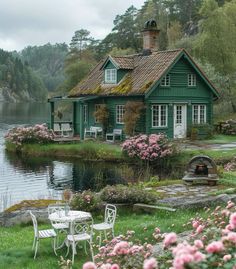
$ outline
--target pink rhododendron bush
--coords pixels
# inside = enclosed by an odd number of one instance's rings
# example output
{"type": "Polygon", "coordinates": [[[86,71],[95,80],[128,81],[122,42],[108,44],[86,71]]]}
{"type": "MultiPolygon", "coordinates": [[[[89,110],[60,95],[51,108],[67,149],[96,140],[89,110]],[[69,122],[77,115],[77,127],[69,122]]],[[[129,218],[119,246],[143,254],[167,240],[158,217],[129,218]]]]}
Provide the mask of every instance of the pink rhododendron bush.
{"type": "Polygon", "coordinates": [[[8,133],[5,137],[6,141],[13,144],[17,146],[20,146],[25,143],[39,143],[43,144],[52,141],[53,137],[53,134],[51,130],[49,130],[45,124],[36,124],[38,125],[27,127],[20,127],[14,128],[8,132],[8,133]]]}
{"type": "Polygon", "coordinates": [[[90,262],[83,265],[83,269],[147,269],[164,269],[168,268],[173,269],[214,269],[218,268],[231,269],[236,269],[236,207],[234,203],[229,201],[225,207],[217,206],[215,210],[205,209],[208,217],[203,218],[198,215],[187,223],[183,225],[189,232],[189,239],[186,241],[181,240],[174,232],[168,233],[161,233],[160,229],[156,228],[153,234],[154,242],[141,244],[136,242],[134,232],[128,232],[126,236],[120,236],[113,239],[104,246],[100,248],[99,252],[95,257],[95,263],[90,262]],[[158,242],[162,247],[162,252],[153,253],[154,245],[158,242]]]}
{"type": "Polygon", "coordinates": [[[161,134],[142,135],[138,135],[130,138],[125,141],[122,145],[122,150],[127,153],[129,157],[133,158],[137,158],[142,160],[145,161],[153,161],[172,155],[173,151],[173,144],[170,143],[167,138],[165,134],[159,133],[161,134]]]}

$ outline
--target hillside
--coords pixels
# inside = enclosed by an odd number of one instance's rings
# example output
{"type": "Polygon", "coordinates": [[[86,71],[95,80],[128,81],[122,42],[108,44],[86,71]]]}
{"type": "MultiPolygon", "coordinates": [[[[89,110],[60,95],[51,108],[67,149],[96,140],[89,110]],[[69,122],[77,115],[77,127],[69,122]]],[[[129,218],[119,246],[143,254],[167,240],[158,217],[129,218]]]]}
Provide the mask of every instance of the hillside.
{"type": "Polygon", "coordinates": [[[47,91],[44,85],[41,80],[31,69],[28,65],[23,63],[19,58],[13,56],[13,54],[0,49],[0,101],[14,102],[29,101],[42,101],[46,100],[47,96],[47,91]]]}

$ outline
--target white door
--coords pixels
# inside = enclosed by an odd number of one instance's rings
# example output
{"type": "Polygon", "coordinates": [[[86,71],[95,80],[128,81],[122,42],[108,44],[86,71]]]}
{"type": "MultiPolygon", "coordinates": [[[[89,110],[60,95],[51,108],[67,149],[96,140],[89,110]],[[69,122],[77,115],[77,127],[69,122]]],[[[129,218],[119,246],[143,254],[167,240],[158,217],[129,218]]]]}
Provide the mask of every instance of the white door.
{"type": "Polygon", "coordinates": [[[174,138],[184,138],[186,137],[187,125],[187,121],[186,123],[187,117],[187,106],[184,104],[175,104],[174,107],[174,138]]]}

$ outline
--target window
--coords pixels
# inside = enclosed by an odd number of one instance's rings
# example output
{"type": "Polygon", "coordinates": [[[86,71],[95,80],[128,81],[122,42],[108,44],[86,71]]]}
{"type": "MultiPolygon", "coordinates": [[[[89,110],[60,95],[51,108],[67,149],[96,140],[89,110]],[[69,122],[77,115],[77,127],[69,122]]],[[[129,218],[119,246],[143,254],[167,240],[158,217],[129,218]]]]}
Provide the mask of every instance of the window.
{"type": "Polygon", "coordinates": [[[192,109],[193,111],[193,124],[202,124],[206,123],[206,105],[193,105],[192,109]]]}
{"type": "MultiPolygon", "coordinates": [[[[97,112],[99,110],[100,106],[100,104],[95,104],[95,112],[97,112]]],[[[95,123],[98,123],[98,120],[95,116],[95,123]]]]}
{"type": "Polygon", "coordinates": [[[170,76],[168,73],[161,81],[161,86],[170,86],[170,76]]]}
{"type": "Polygon", "coordinates": [[[167,127],[167,105],[152,105],[152,127],[167,127]]]}
{"type": "Polygon", "coordinates": [[[88,105],[84,105],[83,109],[84,108],[83,110],[84,114],[84,123],[87,123],[88,119],[88,105]]]}
{"type": "Polygon", "coordinates": [[[188,74],[188,86],[196,86],[196,75],[194,74],[188,74]]]}
{"type": "Polygon", "coordinates": [[[109,83],[113,84],[117,83],[117,70],[115,69],[106,69],[105,72],[105,83],[109,83]]]}
{"type": "Polygon", "coordinates": [[[124,123],[123,118],[125,110],[124,105],[117,105],[116,108],[116,123],[121,124],[123,124],[124,123]]]}

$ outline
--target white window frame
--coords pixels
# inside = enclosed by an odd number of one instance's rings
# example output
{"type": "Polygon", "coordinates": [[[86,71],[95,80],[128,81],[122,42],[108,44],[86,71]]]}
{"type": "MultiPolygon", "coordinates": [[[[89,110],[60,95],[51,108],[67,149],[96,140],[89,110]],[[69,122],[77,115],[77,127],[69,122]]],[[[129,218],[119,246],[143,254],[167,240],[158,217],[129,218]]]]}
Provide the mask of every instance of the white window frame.
{"type": "Polygon", "coordinates": [[[168,74],[164,77],[163,78],[161,81],[161,86],[167,87],[170,86],[170,74],[168,74]]]}
{"type": "Polygon", "coordinates": [[[115,69],[105,69],[105,83],[110,84],[116,84],[117,82],[117,70],[115,69]]]}
{"type": "MultiPolygon", "coordinates": [[[[99,109],[101,105],[99,104],[95,104],[95,112],[99,109]]],[[[96,117],[95,118],[95,123],[98,123],[98,121],[96,117]]]]}
{"type": "Polygon", "coordinates": [[[152,112],[152,128],[160,128],[167,127],[168,125],[168,106],[165,104],[153,104],[151,108],[152,112]],[[154,115],[155,112],[158,115],[154,115]],[[156,116],[156,119],[153,117],[156,116]],[[164,114],[161,113],[165,112],[164,113],[164,114]],[[164,117],[164,118],[161,117],[165,116],[164,117]]]}
{"type": "Polygon", "coordinates": [[[88,121],[88,105],[86,104],[84,104],[83,111],[84,123],[87,123],[88,121]]]}
{"type": "Polygon", "coordinates": [[[116,123],[119,124],[124,124],[124,120],[123,119],[125,111],[125,105],[116,105],[116,123]]]}
{"type": "Polygon", "coordinates": [[[196,86],[196,74],[188,74],[188,85],[189,87],[193,87],[196,86]]]}
{"type": "Polygon", "coordinates": [[[192,123],[195,124],[205,124],[206,122],[206,109],[207,109],[206,105],[202,104],[193,104],[192,107],[192,123]]]}

